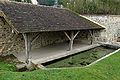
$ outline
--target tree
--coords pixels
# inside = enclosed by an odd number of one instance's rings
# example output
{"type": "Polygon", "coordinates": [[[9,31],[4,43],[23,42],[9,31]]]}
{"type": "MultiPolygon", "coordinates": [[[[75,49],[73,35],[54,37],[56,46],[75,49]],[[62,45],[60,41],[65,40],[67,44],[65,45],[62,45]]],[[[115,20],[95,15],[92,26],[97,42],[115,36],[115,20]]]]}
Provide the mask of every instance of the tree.
{"type": "Polygon", "coordinates": [[[55,2],[55,0],[37,0],[40,5],[53,6],[55,2]]]}
{"type": "MultiPolygon", "coordinates": [[[[37,0],[40,5],[52,6],[55,5],[56,0],[37,0]]],[[[62,0],[57,0],[58,4],[57,2],[58,5],[62,4],[62,0]]]]}
{"type": "Polygon", "coordinates": [[[22,2],[22,0],[10,0],[13,1],[22,2]]]}
{"type": "Polygon", "coordinates": [[[78,13],[83,14],[120,14],[120,0],[59,0],[60,2],[60,4],[61,2],[63,6],[72,10],[78,13]]]}
{"type": "Polygon", "coordinates": [[[25,0],[22,2],[32,3],[31,0],[25,0]]]}

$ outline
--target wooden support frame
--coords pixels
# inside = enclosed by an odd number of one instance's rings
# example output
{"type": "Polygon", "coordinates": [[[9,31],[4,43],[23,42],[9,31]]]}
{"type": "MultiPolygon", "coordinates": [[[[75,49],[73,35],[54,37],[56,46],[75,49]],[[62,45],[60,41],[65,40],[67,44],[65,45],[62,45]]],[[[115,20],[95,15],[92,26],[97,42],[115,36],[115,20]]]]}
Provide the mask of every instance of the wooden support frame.
{"type": "Polygon", "coordinates": [[[38,33],[31,41],[31,46],[36,40],[37,39],[38,39],[40,35],[40,33],[38,33]]]}
{"type": "Polygon", "coordinates": [[[40,33],[39,32],[36,36],[35,34],[35,38],[34,36],[32,40],[31,41],[29,33],[23,33],[23,35],[25,42],[25,48],[26,60],[25,61],[28,65],[29,61],[29,57],[30,59],[29,55],[31,50],[31,45],[32,47],[33,41],[34,43],[36,39],[39,38],[40,34],[39,36],[40,33]]]}
{"type": "Polygon", "coordinates": [[[64,33],[66,36],[70,41],[69,46],[69,50],[72,50],[73,48],[73,44],[74,40],[79,33],[81,31],[78,31],[74,36],[74,31],[71,31],[70,33],[70,37],[67,33],[68,32],[64,32],[64,33]]]}
{"type": "Polygon", "coordinates": [[[74,35],[73,39],[75,39],[77,35],[78,35],[80,31],[79,31],[74,35]]]}
{"type": "Polygon", "coordinates": [[[25,61],[28,65],[29,61],[29,55],[31,48],[31,43],[30,38],[28,34],[29,33],[23,33],[23,35],[25,42],[25,47],[26,59],[25,61]]]}
{"type": "Polygon", "coordinates": [[[71,39],[67,33],[68,32],[64,32],[64,33],[67,37],[70,41],[71,39]]]}

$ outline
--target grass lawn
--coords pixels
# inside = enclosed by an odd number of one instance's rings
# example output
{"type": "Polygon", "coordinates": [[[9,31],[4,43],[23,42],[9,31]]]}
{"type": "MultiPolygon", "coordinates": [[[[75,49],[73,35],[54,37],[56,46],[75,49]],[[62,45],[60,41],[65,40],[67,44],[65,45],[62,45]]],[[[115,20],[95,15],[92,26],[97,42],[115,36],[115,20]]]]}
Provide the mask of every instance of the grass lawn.
{"type": "Polygon", "coordinates": [[[62,69],[46,70],[38,70],[30,72],[15,72],[14,66],[10,64],[8,64],[4,62],[0,62],[0,80],[120,80],[120,52],[119,52],[115,54],[95,64],[89,67],[83,68],[76,68],[62,69]]]}

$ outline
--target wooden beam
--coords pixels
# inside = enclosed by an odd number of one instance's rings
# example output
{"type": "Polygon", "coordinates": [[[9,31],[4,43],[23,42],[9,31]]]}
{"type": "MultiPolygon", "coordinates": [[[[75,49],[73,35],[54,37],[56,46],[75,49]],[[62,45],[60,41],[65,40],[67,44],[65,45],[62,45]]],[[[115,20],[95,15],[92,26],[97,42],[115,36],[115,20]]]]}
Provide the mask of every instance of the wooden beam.
{"type": "Polygon", "coordinates": [[[25,49],[26,57],[26,61],[25,61],[28,65],[29,61],[29,53],[31,49],[31,45],[30,38],[28,35],[28,33],[23,33],[23,35],[25,42],[25,49]]]}
{"type": "Polygon", "coordinates": [[[36,40],[37,39],[38,39],[40,35],[40,33],[38,33],[31,41],[31,46],[36,40]]]}
{"type": "Polygon", "coordinates": [[[74,40],[79,33],[81,31],[79,31],[74,35],[73,40],[74,40]]]}
{"type": "Polygon", "coordinates": [[[65,31],[64,33],[67,37],[70,41],[71,39],[67,33],[65,31]]]}

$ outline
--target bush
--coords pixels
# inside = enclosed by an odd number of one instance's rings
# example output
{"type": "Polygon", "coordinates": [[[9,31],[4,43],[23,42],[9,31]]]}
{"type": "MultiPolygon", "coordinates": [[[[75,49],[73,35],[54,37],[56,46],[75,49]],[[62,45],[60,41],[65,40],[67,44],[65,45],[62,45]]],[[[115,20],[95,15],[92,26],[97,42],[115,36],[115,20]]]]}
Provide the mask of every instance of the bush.
{"type": "Polygon", "coordinates": [[[120,14],[120,0],[70,0],[72,1],[68,0],[59,0],[62,2],[60,2],[63,6],[72,10],[81,14],[120,14]]]}

